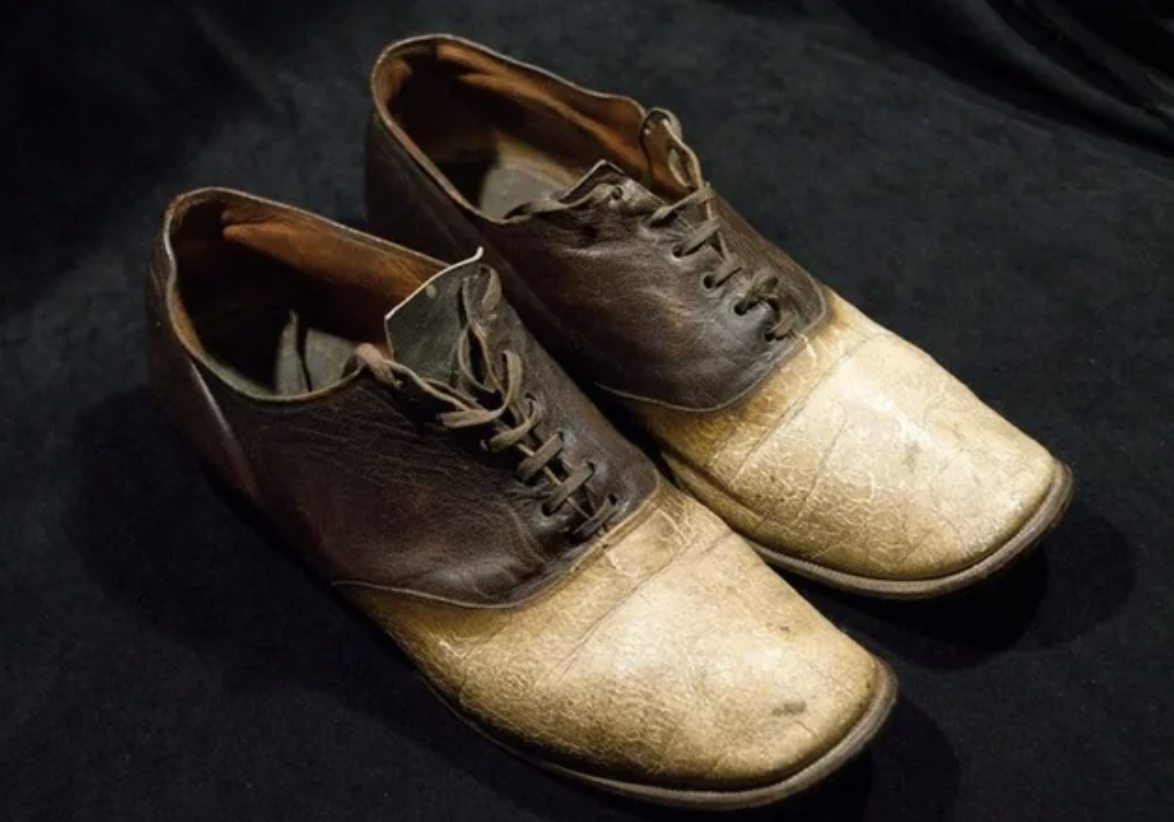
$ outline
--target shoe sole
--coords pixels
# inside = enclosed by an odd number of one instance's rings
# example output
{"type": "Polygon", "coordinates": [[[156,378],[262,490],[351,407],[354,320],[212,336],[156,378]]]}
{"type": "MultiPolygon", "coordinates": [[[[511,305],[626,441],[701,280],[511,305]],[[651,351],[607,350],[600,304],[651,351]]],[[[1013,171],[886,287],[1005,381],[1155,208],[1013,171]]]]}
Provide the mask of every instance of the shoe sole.
{"type": "Polygon", "coordinates": [[[812,562],[784,555],[746,537],[748,541],[767,562],[778,568],[842,590],[881,598],[910,600],[925,599],[953,593],[1003,573],[1030,553],[1063,516],[1073,496],[1073,477],[1070,467],[1056,460],[1053,481],[1041,504],[1021,528],[1000,547],[976,564],[966,569],[942,577],[906,580],[891,580],[867,577],[827,568],[812,562]]]}
{"type": "Polygon", "coordinates": [[[878,673],[878,686],[870,703],[850,731],[830,749],[795,773],[778,782],[753,788],[722,790],[678,789],[631,782],[602,777],[543,760],[525,752],[498,738],[474,720],[470,719],[422,677],[438,698],[460,721],[494,744],[520,759],[545,771],[605,792],[660,805],[693,810],[734,811],[774,804],[806,790],[823,781],[859,755],[877,735],[892,712],[898,693],[897,677],[890,667],[882,661],[874,658],[878,673]]]}

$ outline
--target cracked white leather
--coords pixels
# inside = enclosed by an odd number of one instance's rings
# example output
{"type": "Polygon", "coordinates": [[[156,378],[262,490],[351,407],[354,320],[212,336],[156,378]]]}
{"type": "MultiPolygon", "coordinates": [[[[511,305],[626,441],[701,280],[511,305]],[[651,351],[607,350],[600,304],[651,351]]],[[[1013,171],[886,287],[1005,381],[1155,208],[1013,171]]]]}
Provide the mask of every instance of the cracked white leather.
{"type": "Polygon", "coordinates": [[[718,787],[764,783],[786,777],[846,737],[871,702],[880,683],[879,667],[870,655],[824,619],[756,556],[752,549],[713,514],[681,492],[666,486],[649,504],[649,514],[618,534],[557,589],[518,608],[474,610],[367,590],[346,592],[401,643],[440,693],[501,740],[526,747],[579,768],[655,784],[718,787]]]}
{"type": "Polygon", "coordinates": [[[884,580],[931,579],[969,568],[1004,544],[1041,504],[1057,476],[1058,462],[1042,447],[998,415],[924,352],[887,330],[829,291],[829,316],[795,357],[783,363],[747,400],[716,412],[699,414],[641,405],[634,410],[660,444],[678,480],[737,530],[770,549],[835,570],[884,580]]]}

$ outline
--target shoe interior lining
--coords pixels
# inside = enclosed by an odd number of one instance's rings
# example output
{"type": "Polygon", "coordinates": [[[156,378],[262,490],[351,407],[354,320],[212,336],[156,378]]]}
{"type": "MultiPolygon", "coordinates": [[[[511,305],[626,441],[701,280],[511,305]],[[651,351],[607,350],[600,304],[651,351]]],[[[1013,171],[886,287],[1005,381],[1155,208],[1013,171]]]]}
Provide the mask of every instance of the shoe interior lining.
{"type": "Polygon", "coordinates": [[[402,258],[329,224],[248,201],[234,204],[215,201],[191,206],[177,222],[170,239],[177,263],[174,304],[181,333],[227,381],[256,396],[296,396],[323,389],[341,380],[358,342],[385,344],[384,316],[440,268],[435,262],[404,251],[402,258]]]}
{"type": "Polygon", "coordinates": [[[500,218],[523,203],[566,190],[601,159],[609,159],[639,180],[646,165],[638,137],[645,112],[631,100],[594,95],[556,81],[535,70],[507,63],[459,42],[443,40],[412,44],[384,58],[375,76],[375,94],[390,117],[470,205],[492,218],[500,218]]]}

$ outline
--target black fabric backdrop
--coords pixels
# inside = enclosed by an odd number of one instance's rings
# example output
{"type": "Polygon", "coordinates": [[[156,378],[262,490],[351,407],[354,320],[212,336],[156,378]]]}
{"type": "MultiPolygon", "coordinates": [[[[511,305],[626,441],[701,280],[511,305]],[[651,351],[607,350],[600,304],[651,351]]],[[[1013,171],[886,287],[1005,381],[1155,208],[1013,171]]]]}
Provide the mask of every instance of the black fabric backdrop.
{"type": "Polygon", "coordinates": [[[801,586],[837,623],[896,666],[904,693],[890,726],[868,755],[811,795],[749,816],[801,820],[1168,820],[1174,817],[1174,597],[1174,448],[1174,252],[1169,229],[1174,206],[1161,41],[1129,50],[1139,20],[1162,21],[1162,3],[1129,0],[1130,16],[1113,17],[1105,3],[679,0],[395,2],[125,2],[104,8],[80,1],[27,4],[5,11],[2,84],[4,232],[0,253],[0,820],[667,819],[678,815],[579,790],[512,759],[468,731],[436,702],[399,653],[341,606],[211,487],[145,392],[140,297],[150,240],[165,201],[182,188],[225,183],[362,224],[361,146],[367,67],[385,41],[426,30],[453,30],[596,86],[676,110],[714,183],[762,229],[868,313],[927,349],[997,408],[1071,462],[1079,479],[1075,505],[1046,548],[1009,576],[970,595],[940,603],[884,604],[801,586]]]}

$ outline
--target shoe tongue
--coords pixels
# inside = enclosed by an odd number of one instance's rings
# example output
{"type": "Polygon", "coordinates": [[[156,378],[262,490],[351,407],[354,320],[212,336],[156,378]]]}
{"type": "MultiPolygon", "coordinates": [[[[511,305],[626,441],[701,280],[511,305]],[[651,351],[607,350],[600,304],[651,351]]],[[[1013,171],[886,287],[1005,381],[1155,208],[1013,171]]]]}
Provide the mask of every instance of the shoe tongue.
{"type": "MultiPolygon", "coordinates": [[[[674,115],[663,109],[652,109],[647,113],[640,131],[640,142],[646,165],[641,182],[648,190],[665,202],[671,203],[691,193],[703,183],[699,161],[694,153],[682,140],[679,125],[674,115]]],[[[615,164],[607,160],[600,160],[576,182],[552,198],[561,203],[572,202],[588,195],[600,185],[621,183],[632,178],[615,164]]],[[[521,212],[529,208],[531,204],[522,204],[510,214],[521,212]]],[[[696,215],[700,220],[708,215],[696,215]]]]}
{"type": "MultiPolygon", "coordinates": [[[[640,143],[645,161],[641,184],[664,202],[671,203],[691,193],[703,184],[699,160],[682,139],[679,123],[671,112],[661,109],[652,109],[646,115],[640,130],[640,143]]],[[[622,183],[633,178],[611,161],[604,159],[599,161],[574,183],[559,193],[550,195],[549,199],[562,203],[569,203],[587,196],[600,185],[622,183]]],[[[527,202],[519,205],[506,214],[507,218],[533,210],[535,203],[527,202]]],[[[697,218],[702,219],[708,215],[700,214],[697,218]]]]}
{"type": "MultiPolygon", "coordinates": [[[[699,159],[682,139],[680,125],[672,113],[662,109],[652,109],[646,115],[640,130],[640,142],[646,165],[641,183],[647,188],[670,202],[690,193],[703,183],[699,159]]],[[[559,202],[569,202],[587,195],[600,184],[626,181],[630,176],[609,160],[600,160],[576,182],[556,197],[559,202]]]]}
{"type": "Polygon", "coordinates": [[[523,202],[513,208],[505,214],[506,218],[522,215],[532,211],[544,201],[550,201],[566,204],[587,196],[601,184],[618,184],[631,179],[626,173],[610,161],[600,160],[573,184],[561,191],[553,192],[538,200],[523,202]]]}
{"type": "Polygon", "coordinates": [[[566,203],[579,199],[590,194],[598,185],[620,183],[630,178],[618,167],[609,161],[605,160],[600,160],[576,182],[555,197],[558,201],[566,203]]]}
{"type": "Polygon", "coordinates": [[[494,283],[494,275],[481,263],[482,253],[480,249],[472,258],[455,264],[437,273],[384,317],[387,343],[393,359],[423,378],[436,380],[448,385],[455,385],[458,371],[457,352],[461,332],[467,322],[489,323],[492,311],[486,310],[478,316],[466,317],[462,305],[462,290],[467,282],[473,290],[470,310],[478,313],[483,306],[483,299],[494,283]]]}

